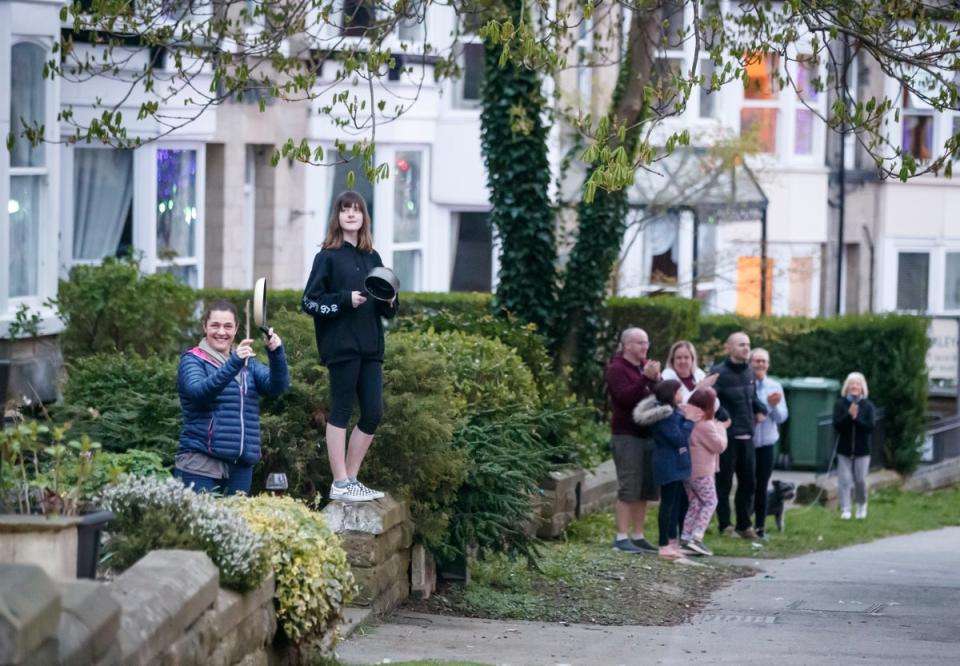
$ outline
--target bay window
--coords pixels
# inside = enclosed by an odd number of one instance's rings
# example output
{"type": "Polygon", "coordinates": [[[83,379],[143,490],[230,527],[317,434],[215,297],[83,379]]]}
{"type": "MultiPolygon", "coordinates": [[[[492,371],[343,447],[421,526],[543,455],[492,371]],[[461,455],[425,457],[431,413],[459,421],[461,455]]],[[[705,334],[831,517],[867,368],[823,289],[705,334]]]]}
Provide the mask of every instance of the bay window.
{"type": "Polygon", "coordinates": [[[43,140],[35,146],[24,134],[29,129],[37,130],[49,126],[48,117],[49,96],[48,85],[43,76],[43,66],[48,50],[35,42],[24,41],[15,43],[11,50],[10,129],[13,140],[9,154],[10,164],[9,192],[6,208],[7,227],[4,240],[8,247],[7,286],[6,293],[0,296],[11,299],[39,299],[45,296],[41,271],[43,249],[56,229],[50,229],[49,196],[49,151],[43,140]]]}
{"type": "Polygon", "coordinates": [[[745,66],[746,78],[744,85],[743,106],[740,113],[741,134],[754,139],[756,151],[764,153],[777,153],[777,130],[779,118],[779,96],[780,92],[779,79],[780,56],[776,53],[755,54],[748,59],[745,66]]]}

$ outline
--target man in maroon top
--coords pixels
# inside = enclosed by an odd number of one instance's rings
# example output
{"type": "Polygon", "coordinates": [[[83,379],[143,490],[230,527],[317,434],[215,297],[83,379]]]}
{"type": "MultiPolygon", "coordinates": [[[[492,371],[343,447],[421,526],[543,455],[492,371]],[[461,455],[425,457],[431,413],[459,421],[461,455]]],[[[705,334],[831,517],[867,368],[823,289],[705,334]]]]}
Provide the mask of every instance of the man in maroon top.
{"type": "Polygon", "coordinates": [[[654,444],[651,430],[638,425],[632,418],[632,411],[639,401],[652,394],[653,388],[660,379],[660,362],[647,359],[649,340],[646,332],[638,328],[629,328],[622,332],[617,352],[606,368],[606,384],[612,407],[611,426],[611,445],[618,481],[618,497],[616,505],[616,536],[613,548],[630,553],[656,553],[657,549],[644,539],[643,531],[648,501],[659,500],[659,489],[653,480],[652,459],[654,444]]]}

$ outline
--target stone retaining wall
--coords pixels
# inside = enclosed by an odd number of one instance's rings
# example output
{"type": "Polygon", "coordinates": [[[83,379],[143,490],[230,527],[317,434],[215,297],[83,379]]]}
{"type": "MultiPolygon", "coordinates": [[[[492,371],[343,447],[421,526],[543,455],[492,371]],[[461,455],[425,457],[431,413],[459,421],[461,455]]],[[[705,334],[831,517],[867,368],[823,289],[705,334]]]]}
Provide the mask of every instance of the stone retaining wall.
{"type": "Polygon", "coordinates": [[[206,554],[194,551],[152,551],[112,582],[83,580],[53,581],[39,566],[24,564],[0,565],[0,665],[39,664],[49,665],[134,664],[201,664],[213,666],[265,666],[276,661],[269,652],[277,628],[273,603],[274,583],[272,576],[255,590],[242,595],[219,588],[219,573],[206,554]]]}
{"type": "Polygon", "coordinates": [[[354,605],[371,608],[376,614],[382,614],[396,606],[410,595],[410,563],[413,529],[406,503],[398,502],[388,495],[381,500],[357,503],[331,502],[322,511],[328,527],[340,535],[359,589],[354,599],[354,605]]]}

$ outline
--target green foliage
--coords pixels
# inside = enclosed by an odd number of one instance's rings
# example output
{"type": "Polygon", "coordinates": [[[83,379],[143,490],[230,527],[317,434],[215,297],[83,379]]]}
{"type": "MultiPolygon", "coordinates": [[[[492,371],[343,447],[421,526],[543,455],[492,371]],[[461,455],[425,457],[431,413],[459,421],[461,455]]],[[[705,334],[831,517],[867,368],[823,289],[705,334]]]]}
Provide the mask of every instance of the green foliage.
{"type": "MultiPolygon", "coordinates": [[[[488,38],[485,42],[484,80],[482,85],[481,142],[492,208],[490,219],[501,240],[499,284],[496,296],[496,308],[515,313],[521,320],[535,323],[542,330],[548,330],[554,317],[556,298],[556,241],[554,231],[554,213],[549,196],[550,166],[547,157],[547,128],[543,120],[546,102],[541,92],[541,75],[525,63],[521,64],[507,59],[507,45],[488,38]]],[[[505,0],[503,7],[513,20],[520,21],[526,0],[505,0]]]]}
{"type": "Polygon", "coordinates": [[[118,483],[105,488],[99,498],[101,506],[114,513],[104,545],[105,553],[111,567],[122,569],[131,565],[152,550],[161,549],[199,550],[207,553],[220,572],[220,585],[243,592],[256,588],[268,573],[270,567],[265,539],[250,527],[236,508],[208,493],[195,493],[177,479],[152,477],[141,478],[130,476],[118,483]]]}
{"type": "Polygon", "coordinates": [[[227,503],[241,514],[253,530],[264,537],[269,560],[276,582],[277,619],[287,638],[301,645],[323,639],[326,646],[330,646],[344,620],[343,613],[355,594],[355,582],[339,537],[327,527],[321,515],[293,498],[262,495],[252,498],[237,496],[227,499],[227,503]]]}
{"type": "MultiPolygon", "coordinates": [[[[457,315],[480,315],[491,311],[493,298],[490,293],[468,292],[402,292],[400,296],[400,317],[432,315],[442,311],[457,315]]],[[[205,288],[196,292],[202,304],[217,299],[225,299],[234,303],[240,313],[244,313],[244,305],[247,299],[252,299],[252,290],[224,289],[205,288]]],[[[284,309],[299,313],[303,290],[285,289],[287,290],[269,290],[268,295],[269,315],[284,309]]]]}
{"type": "Polygon", "coordinates": [[[454,391],[464,400],[471,414],[494,413],[536,409],[540,404],[532,375],[517,354],[504,344],[497,341],[459,332],[420,335],[420,348],[438,352],[448,360],[449,371],[452,375],[454,391]]]}
{"type": "Polygon", "coordinates": [[[533,498],[538,496],[540,483],[551,468],[550,457],[538,433],[536,413],[526,410],[517,410],[504,413],[495,418],[488,415],[477,415],[456,432],[455,445],[468,452],[471,460],[470,473],[459,491],[450,531],[450,537],[438,553],[442,559],[465,554],[469,546],[476,545],[481,558],[493,553],[504,553],[511,557],[523,555],[532,565],[536,558],[536,540],[528,532],[533,506],[533,498]]]}
{"type": "Polygon", "coordinates": [[[23,337],[34,338],[39,337],[42,318],[40,312],[33,312],[27,304],[21,303],[8,327],[8,335],[10,339],[15,339],[23,337]]]}
{"type": "Polygon", "coordinates": [[[86,492],[89,481],[100,462],[98,455],[101,445],[84,435],[77,439],[67,437],[69,428],[64,426],[50,427],[32,421],[9,429],[0,430],[0,458],[2,465],[0,472],[0,511],[28,514],[35,513],[72,516],[77,514],[87,505],[90,495],[86,492]]]}
{"type": "Polygon", "coordinates": [[[68,280],[60,282],[58,297],[54,302],[66,327],[61,336],[64,354],[71,359],[103,352],[123,352],[141,355],[160,354],[173,354],[183,346],[185,334],[193,329],[195,297],[191,288],[178,282],[171,273],[140,274],[138,261],[133,258],[118,259],[108,258],[100,266],[76,265],[71,269],[68,280]]]}
{"type": "Polygon", "coordinates": [[[781,377],[821,376],[843,381],[849,372],[860,371],[868,378],[871,399],[885,412],[886,434],[886,465],[908,474],[919,462],[918,448],[925,427],[927,391],[926,354],[929,343],[926,335],[927,323],[926,318],[904,315],[878,315],[848,316],[829,319],[781,318],[751,319],[725,315],[702,317],[700,327],[700,347],[722,358],[722,343],[730,333],[743,329],[750,336],[752,347],[766,347],[771,355],[771,373],[781,377]]]}
{"type": "Polygon", "coordinates": [[[85,433],[102,442],[107,450],[121,452],[133,449],[151,451],[159,455],[165,465],[172,466],[173,457],[178,445],[182,418],[176,384],[177,363],[154,356],[142,358],[123,354],[99,354],[74,360],[70,365],[64,393],[64,404],[52,407],[51,414],[59,421],[71,421],[76,432],[85,433]]]}

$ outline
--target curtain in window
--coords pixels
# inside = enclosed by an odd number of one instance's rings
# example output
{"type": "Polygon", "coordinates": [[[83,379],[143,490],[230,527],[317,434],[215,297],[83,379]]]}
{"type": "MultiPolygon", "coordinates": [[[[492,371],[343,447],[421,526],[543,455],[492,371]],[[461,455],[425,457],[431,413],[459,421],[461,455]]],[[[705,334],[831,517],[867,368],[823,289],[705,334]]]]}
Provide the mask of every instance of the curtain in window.
{"type": "Polygon", "coordinates": [[[44,143],[34,146],[22,135],[24,124],[31,126],[45,125],[45,82],[43,78],[43,67],[46,51],[39,45],[25,42],[16,44],[12,47],[11,80],[11,131],[16,138],[10,157],[10,167],[39,167],[44,165],[44,143]]]}
{"type": "Polygon", "coordinates": [[[643,230],[643,274],[648,282],[651,278],[654,257],[670,252],[670,259],[675,265],[678,261],[679,218],[675,215],[671,214],[662,216],[648,223],[643,230]]]}
{"type": "Polygon", "coordinates": [[[39,251],[39,235],[41,212],[40,208],[42,181],[42,176],[15,176],[10,178],[10,193],[8,202],[10,259],[9,266],[9,297],[24,297],[38,295],[39,251]]]}
{"type": "Polygon", "coordinates": [[[94,149],[77,148],[75,152],[74,181],[74,222],[73,255],[75,259],[99,260],[116,254],[133,199],[133,162],[132,151],[126,150],[94,149]]]}

